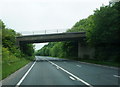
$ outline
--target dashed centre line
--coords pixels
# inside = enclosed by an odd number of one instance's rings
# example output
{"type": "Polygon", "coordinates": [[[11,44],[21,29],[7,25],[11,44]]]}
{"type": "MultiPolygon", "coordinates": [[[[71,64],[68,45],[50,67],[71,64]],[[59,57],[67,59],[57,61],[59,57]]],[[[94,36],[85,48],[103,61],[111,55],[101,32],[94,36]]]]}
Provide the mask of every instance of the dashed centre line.
{"type": "Polygon", "coordinates": [[[74,80],[76,79],[71,76],[69,76],[70,79],[74,80]]]}
{"type": "Polygon", "coordinates": [[[75,66],[82,67],[81,65],[77,65],[75,66]]]}

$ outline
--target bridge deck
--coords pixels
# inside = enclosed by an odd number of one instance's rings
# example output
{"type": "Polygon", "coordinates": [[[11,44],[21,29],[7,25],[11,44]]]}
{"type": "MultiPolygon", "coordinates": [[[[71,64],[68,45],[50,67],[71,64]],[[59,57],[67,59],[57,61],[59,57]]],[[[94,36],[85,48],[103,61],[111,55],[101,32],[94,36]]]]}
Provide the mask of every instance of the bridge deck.
{"type": "Polygon", "coordinates": [[[86,37],[86,33],[84,32],[71,32],[73,33],[69,32],[71,33],[63,33],[49,34],[36,35],[32,35],[22,36],[16,37],[16,38],[18,42],[27,43],[36,43],[49,42],[65,41],[66,41],[70,40],[68,41],[75,40],[80,40],[86,37]]]}

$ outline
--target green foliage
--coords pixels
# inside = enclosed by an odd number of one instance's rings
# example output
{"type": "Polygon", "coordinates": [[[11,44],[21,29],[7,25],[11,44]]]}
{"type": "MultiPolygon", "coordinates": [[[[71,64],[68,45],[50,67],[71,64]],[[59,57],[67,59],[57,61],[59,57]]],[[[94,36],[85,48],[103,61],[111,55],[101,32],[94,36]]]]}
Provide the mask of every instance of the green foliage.
{"type": "Polygon", "coordinates": [[[21,48],[20,48],[23,54],[27,55],[28,56],[33,56],[34,54],[34,45],[30,44],[21,44],[21,48]]]}
{"type": "Polygon", "coordinates": [[[77,42],[73,41],[75,42],[64,42],[62,46],[63,52],[65,52],[64,58],[65,57],[69,57],[70,58],[74,57],[72,58],[79,56],[78,55],[77,52],[78,54],[77,50],[78,52],[78,42],[76,41],[77,42]]]}
{"type": "Polygon", "coordinates": [[[16,34],[14,30],[10,29],[2,29],[2,43],[4,47],[8,47],[9,49],[10,50],[11,50],[10,47],[11,48],[15,45],[16,41],[15,38],[15,34],[16,34]]]}
{"type": "Polygon", "coordinates": [[[0,29],[5,29],[5,25],[4,24],[1,19],[0,22],[0,29]]]}
{"type": "Polygon", "coordinates": [[[120,29],[119,25],[120,21],[118,21],[120,18],[120,16],[118,14],[118,9],[117,11],[114,7],[104,6],[106,7],[101,7],[100,10],[97,9],[94,14],[93,21],[94,19],[94,25],[95,25],[92,30],[91,35],[91,37],[88,37],[91,39],[91,43],[95,46],[100,44],[103,43],[118,43],[119,35],[120,37],[119,33],[120,29]]]}
{"type": "Polygon", "coordinates": [[[17,70],[29,63],[30,61],[25,59],[25,58],[18,59],[17,57],[17,62],[12,62],[10,63],[6,62],[2,62],[2,79],[6,78],[8,76],[13,73],[17,70]]]}
{"type": "Polygon", "coordinates": [[[107,6],[101,7],[101,8],[96,10],[93,17],[94,27],[92,28],[88,38],[89,40],[89,44],[93,44],[91,45],[94,46],[96,50],[96,58],[100,60],[118,61],[119,61],[120,47],[119,48],[120,40],[120,24],[119,26],[120,22],[120,2],[119,2],[117,3],[111,7],[112,6],[107,6]]]}
{"type": "Polygon", "coordinates": [[[26,55],[27,56],[34,56],[34,45],[30,44],[26,44],[22,45],[21,50],[16,46],[16,36],[21,36],[21,34],[20,33],[16,33],[13,29],[9,29],[5,27],[4,23],[1,21],[0,22],[2,30],[2,45],[3,47],[8,49],[12,54],[13,52],[13,56],[14,55],[17,57],[21,57],[26,55]]]}
{"type": "Polygon", "coordinates": [[[3,47],[2,50],[2,61],[5,62],[9,62],[7,63],[13,62],[17,62],[15,61],[19,60],[15,55],[11,53],[8,49],[3,47]]]}
{"type": "Polygon", "coordinates": [[[59,57],[63,57],[62,48],[61,50],[62,43],[60,42],[56,43],[55,44],[50,50],[50,54],[52,54],[49,56],[59,57]]]}
{"type": "MultiPolygon", "coordinates": [[[[28,44],[24,46],[25,50],[24,48],[24,52],[21,52],[20,48],[16,46],[16,36],[21,36],[21,34],[17,33],[12,29],[10,29],[6,28],[6,27],[2,21],[0,19],[0,32],[2,29],[2,33],[1,31],[0,34],[2,37],[2,39],[0,36],[1,41],[0,42],[2,42],[2,46],[0,43],[0,50],[1,52],[1,48],[2,50],[2,54],[1,53],[0,51],[0,55],[0,56],[2,55],[2,63],[1,62],[0,60],[0,66],[2,65],[2,75],[3,75],[1,79],[0,77],[0,80],[6,77],[20,68],[29,62],[29,61],[34,59],[34,46],[32,44],[28,44]]],[[[0,59],[1,60],[1,57],[0,59]]]]}
{"type": "Polygon", "coordinates": [[[81,20],[74,25],[71,29],[67,30],[67,32],[73,32],[86,31],[87,22],[86,24],[87,19],[83,19],[81,20]]]}
{"type": "Polygon", "coordinates": [[[63,58],[64,57],[76,57],[77,55],[78,54],[73,51],[77,50],[77,42],[51,42],[47,45],[46,45],[41,49],[36,52],[36,55],[41,56],[39,55],[44,56],[50,56],[63,58]],[[71,44],[71,48],[70,46],[71,44]]]}
{"type": "Polygon", "coordinates": [[[3,79],[8,76],[12,73],[14,72],[29,62],[29,60],[27,60],[24,58],[23,57],[19,58],[16,56],[17,55],[12,53],[7,49],[9,48],[6,48],[2,47],[2,78],[0,78],[0,80],[3,79]]]}

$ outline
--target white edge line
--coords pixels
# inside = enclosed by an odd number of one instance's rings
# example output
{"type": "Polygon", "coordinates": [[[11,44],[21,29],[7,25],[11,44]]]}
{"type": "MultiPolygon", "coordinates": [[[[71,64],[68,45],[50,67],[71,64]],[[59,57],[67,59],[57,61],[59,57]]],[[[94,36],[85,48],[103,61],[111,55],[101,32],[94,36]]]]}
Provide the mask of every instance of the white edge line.
{"type": "Polygon", "coordinates": [[[94,87],[92,85],[83,80],[71,73],[61,67],[54,63],[48,60],[48,62],[49,62],[57,67],[58,67],[65,72],[75,78],[79,81],[80,81],[86,85],[90,87],[94,87]]]}
{"type": "Polygon", "coordinates": [[[116,75],[112,75],[115,77],[116,77],[120,78],[120,76],[116,75]]]}
{"type": "Polygon", "coordinates": [[[29,69],[24,75],[21,79],[17,84],[16,87],[18,87],[23,81],[28,74],[31,70],[35,64],[37,62],[35,61],[29,69]]]}

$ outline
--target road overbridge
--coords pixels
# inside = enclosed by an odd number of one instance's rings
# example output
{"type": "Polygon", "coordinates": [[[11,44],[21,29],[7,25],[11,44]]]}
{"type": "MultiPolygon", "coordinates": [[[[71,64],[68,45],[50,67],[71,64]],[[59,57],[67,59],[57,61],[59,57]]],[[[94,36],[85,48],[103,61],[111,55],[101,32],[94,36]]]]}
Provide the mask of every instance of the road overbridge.
{"type": "Polygon", "coordinates": [[[80,58],[84,58],[85,56],[89,56],[89,58],[93,58],[94,54],[94,49],[90,47],[88,47],[82,43],[85,41],[86,36],[86,32],[68,32],[66,33],[61,33],[51,34],[47,34],[33,35],[29,35],[16,37],[17,43],[17,45],[21,46],[21,44],[37,43],[52,42],[67,41],[78,41],[78,57],[80,58]]]}

